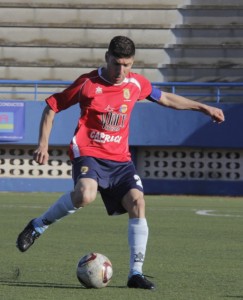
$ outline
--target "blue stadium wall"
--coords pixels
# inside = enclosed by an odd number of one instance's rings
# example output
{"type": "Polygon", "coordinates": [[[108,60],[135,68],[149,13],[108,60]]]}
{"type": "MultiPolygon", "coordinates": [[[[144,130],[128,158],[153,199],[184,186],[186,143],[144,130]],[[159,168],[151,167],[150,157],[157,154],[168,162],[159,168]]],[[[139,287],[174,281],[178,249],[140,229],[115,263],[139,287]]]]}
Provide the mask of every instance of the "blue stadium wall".
{"type": "MultiPolygon", "coordinates": [[[[161,147],[162,149],[168,147],[184,148],[217,149],[234,149],[240,152],[243,147],[243,139],[241,135],[241,131],[243,127],[243,104],[224,104],[208,103],[222,108],[225,113],[226,121],[220,125],[212,122],[209,117],[197,112],[187,111],[178,111],[161,107],[153,103],[144,102],[136,105],[132,115],[130,134],[130,143],[135,165],[137,162],[137,154],[139,150],[148,147],[161,147]]],[[[225,181],[226,180],[169,180],[165,179],[161,180],[155,179],[143,178],[144,189],[146,194],[184,194],[219,195],[232,195],[234,196],[243,195],[243,184],[242,179],[225,181]]],[[[47,179],[37,178],[33,179],[23,178],[24,179],[3,177],[0,180],[0,191],[32,191],[63,192],[72,188],[72,179],[47,179]]],[[[12,144],[18,146],[31,145],[35,148],[38,138],[39,124],[41,116],[45,103],[43,102],[25,101],[25,127],[23,139],[17,142],[1,142],[1,147],[12,144]]],[[[65,146],[69,143],[76,125],[79,114],[79,107],[75,106],[70,109],[62,112],[56,116],[50,140],[50,145],[55,146],[65,146]]]]}

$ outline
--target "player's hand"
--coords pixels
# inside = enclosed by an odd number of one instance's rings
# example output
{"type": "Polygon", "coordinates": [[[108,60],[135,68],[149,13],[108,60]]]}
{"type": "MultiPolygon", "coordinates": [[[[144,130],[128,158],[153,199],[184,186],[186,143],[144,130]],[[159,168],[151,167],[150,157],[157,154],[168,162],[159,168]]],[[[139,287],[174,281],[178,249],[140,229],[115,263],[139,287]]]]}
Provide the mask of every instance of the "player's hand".
{"type": "Polygon", "coordinates": [[[47,163],[49,158],[48,150],[45,148],[39,147],[34,151],[33,158],[38,164],[43,165],[47,163]]]}
{"type": "Polygon", "coordinates": [[[225,117],[223,111],[221,109],[214,107],[210,107],[209,114],[214,122],[221,123],[225,121],[225,117]]]}

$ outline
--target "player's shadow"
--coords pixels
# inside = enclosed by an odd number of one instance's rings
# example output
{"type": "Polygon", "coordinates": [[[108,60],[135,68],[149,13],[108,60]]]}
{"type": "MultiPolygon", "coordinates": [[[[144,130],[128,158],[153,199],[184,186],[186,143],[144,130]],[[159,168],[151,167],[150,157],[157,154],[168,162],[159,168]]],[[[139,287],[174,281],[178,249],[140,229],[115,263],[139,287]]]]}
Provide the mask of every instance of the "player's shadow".
{"type": "MultiPolygon", "coordinates": [[[[47,288],[66,289],[77,289],[90,290],[80,285],[62,284],[57,283],[31,282],[16,281],[10,280],[0,280],[0,285],[10,286],[19,287],[24,287],[43,288],[47,288]]],[[[105,287],[107,288],[126,288],[126,286],[110,286],[112,285],[105,287]]]]}
{"type": "Polygon", "coordinates": [[[84,288],[80,285],[61,284],[57,283],[31,282],[16,281],[8,280],[0,280],[0,285],[12,286],[19,287],[32,287],[37,288],[35,287],[41,288],[45,288],[70,289],[80,289],[84,288]]]}

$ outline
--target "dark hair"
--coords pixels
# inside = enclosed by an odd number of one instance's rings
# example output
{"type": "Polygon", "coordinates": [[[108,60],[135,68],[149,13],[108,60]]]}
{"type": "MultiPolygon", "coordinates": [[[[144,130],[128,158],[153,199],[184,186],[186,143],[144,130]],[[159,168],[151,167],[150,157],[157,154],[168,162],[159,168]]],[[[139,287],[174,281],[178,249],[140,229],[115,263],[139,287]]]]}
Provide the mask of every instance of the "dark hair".
{"type": "Polygon", "coordinates": [[[110,54],[117,58],[129,58],[135,55],[135,46],[133,41],[129,38],[125,36],[115,36],[110,42],[108,49],[109,54],[110,54]]]}

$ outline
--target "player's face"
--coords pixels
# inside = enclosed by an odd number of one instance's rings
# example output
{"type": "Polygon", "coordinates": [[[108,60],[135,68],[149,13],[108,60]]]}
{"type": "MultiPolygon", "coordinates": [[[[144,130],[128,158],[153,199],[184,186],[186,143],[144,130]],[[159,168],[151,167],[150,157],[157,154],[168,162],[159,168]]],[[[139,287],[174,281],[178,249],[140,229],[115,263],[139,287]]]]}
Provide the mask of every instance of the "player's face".
{"type": "Polygon", "coordinates": [[[123,81],[130,71],[132,67],[134,61],[134,57],[126,58],[117,58],[107,53],[106,57],[107,67],[106,72],[106,76],[109,81],[114,84],[118,84],[122,82],[124,82],[123,81]]]}

